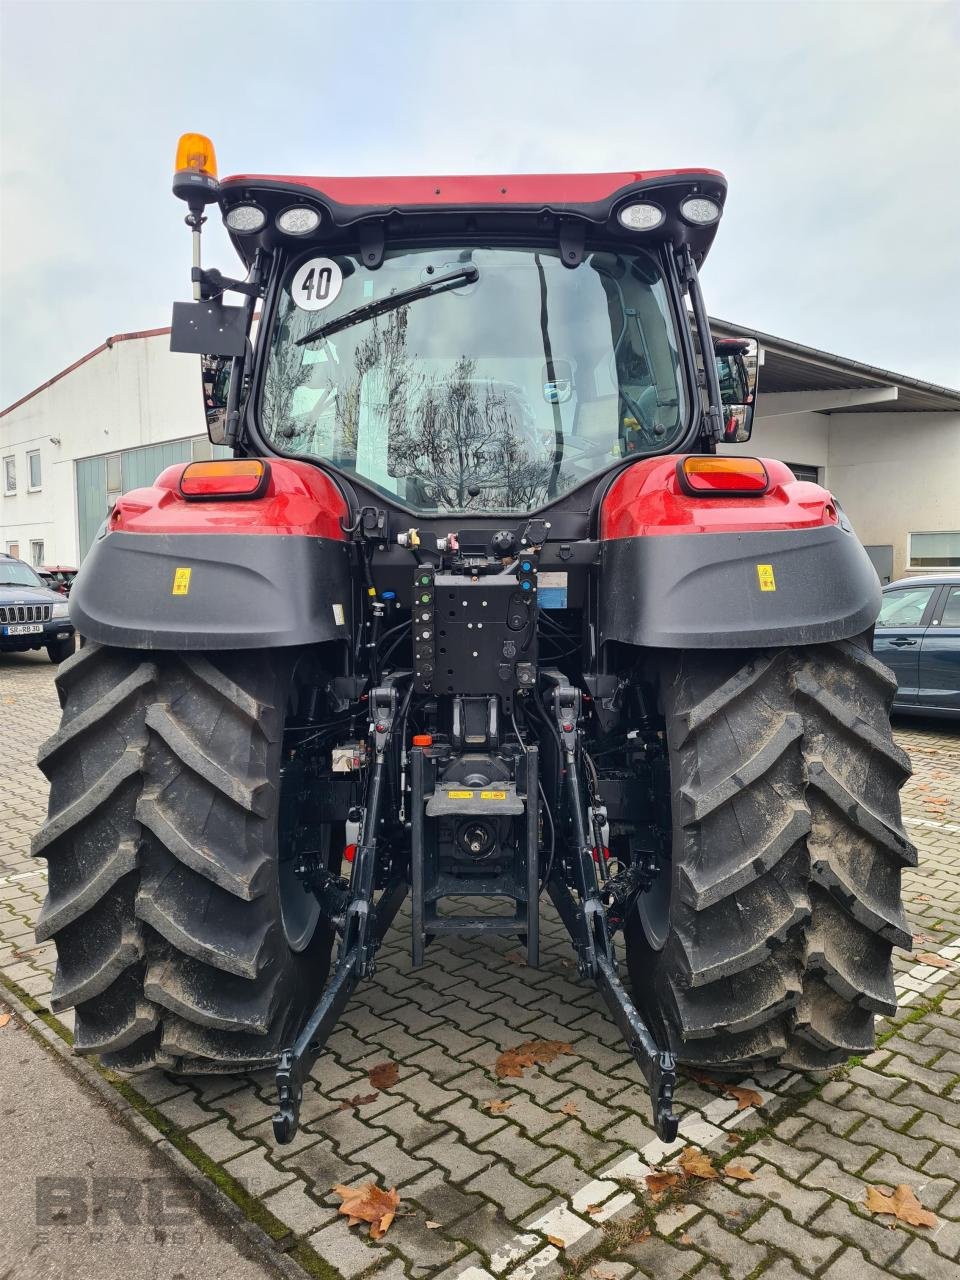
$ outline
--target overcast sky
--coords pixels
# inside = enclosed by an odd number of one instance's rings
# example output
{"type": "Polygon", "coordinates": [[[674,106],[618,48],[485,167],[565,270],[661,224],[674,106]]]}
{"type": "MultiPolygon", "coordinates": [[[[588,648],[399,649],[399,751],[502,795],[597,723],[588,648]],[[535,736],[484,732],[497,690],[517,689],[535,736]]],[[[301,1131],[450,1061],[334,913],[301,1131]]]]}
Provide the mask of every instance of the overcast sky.
{"type": "MultiPolygon", "coordinates": [[[[189,297],[189,237],[169,187],[177,135],[191,129],[213,136],[222,174],[241,172],[344,174],[571,171],[694,166],[721,168],[731,184],[726,214],[703,277],[711,314],[900,372],[960,387],[960,3],[710,2],[509,2],[286,3],[282,0],[126,0],[110,3],[3,0],[0,57],[2,224],[0,228],[0,405],[6,405],[112,334],[168,324],[171,300],[189,297]]],[[[236,262],[219,225],[206,238],[206,263],[229,270],[236,262]]]]}

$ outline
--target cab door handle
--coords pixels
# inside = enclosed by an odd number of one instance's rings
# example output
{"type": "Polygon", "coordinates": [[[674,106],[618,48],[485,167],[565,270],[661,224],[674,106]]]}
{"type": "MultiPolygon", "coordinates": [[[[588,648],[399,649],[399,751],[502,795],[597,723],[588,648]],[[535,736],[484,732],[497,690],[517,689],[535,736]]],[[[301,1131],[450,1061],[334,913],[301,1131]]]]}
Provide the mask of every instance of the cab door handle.
{"type": "Polygon", "coordinates": [[[892,646],[900,648],[914,646],[918,643],[916,639],[904,637],[899,637],[889,641],[892,646]]]}

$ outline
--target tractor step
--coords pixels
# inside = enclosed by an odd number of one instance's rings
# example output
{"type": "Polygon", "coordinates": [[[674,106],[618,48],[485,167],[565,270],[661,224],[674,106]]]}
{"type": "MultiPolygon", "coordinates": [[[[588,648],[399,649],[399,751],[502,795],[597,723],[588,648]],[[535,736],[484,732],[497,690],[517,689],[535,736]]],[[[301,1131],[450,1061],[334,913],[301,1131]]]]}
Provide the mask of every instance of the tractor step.
{"type": "Polygon", "coordinates": [[[509,935],[527,931],[528,921],[525,914],[512,917],[494,916],[451,916],[443,917],[431,916],[427,918],[426,929],[428,934],[471,934],[488,933],[509,935]]]}

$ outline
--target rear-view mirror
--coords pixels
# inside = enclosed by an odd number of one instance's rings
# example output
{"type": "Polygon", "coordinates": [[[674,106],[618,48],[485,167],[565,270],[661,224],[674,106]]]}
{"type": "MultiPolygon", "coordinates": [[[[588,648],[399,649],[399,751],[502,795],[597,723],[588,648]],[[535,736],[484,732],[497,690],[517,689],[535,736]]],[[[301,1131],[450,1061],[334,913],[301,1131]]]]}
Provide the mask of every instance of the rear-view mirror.
{"type": "Polygon", "coordinates": [[[755,339],[727,338],[714,338],[715,359],[720,390],[724,425],[723,444],[745,443],[751,437],[757,390],[759,345],[755,339]]]}
{"type": "Polygon", "coordinates": [[[201,359],[201,368],[203,399],[207,433],[212,443],[216,445],[226,443],[226,414],[232,363],[232,359],[224,356],[204,355],[201,359]]]}

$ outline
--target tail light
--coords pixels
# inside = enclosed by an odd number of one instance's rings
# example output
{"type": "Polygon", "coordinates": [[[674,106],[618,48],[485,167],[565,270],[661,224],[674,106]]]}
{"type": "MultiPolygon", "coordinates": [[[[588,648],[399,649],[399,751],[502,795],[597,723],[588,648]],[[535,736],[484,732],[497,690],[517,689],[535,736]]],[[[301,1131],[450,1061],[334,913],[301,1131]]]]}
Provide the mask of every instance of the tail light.
{"type": "Polygon", "coordinates": [[[681,488],[688,494],[696,496],[729,497],[760,496],[767,492],[770,483],[765,464],[757,458],[723,457],[712,455],[696,455],[683,458],[677,465],[677,475],[681,488]]]}
{"type": "Polygon", "coordinates": [[[180,494],[188,500],[249,499],[258,497],[264,492],[270,477],[269,463],[260,459],[236,459],[190,463],[185,467],[180,480],[180,494]]]}

